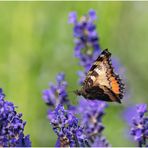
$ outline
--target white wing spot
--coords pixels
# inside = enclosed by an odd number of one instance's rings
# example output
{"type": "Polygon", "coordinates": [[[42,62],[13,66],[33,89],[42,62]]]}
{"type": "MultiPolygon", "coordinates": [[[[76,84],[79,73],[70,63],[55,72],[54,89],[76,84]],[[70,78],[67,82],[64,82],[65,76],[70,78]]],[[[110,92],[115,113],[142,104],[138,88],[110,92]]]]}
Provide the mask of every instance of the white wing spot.
{"type": "Polygon", "coordinates": [[[90,77],[92,80],[94,82],[96,78],[94,77],[96,76],[90,76],[90,77]]]}
{"type": "Polygon", "coordinates": [[[98,74],[99,76],[100,71],[97,67],[95,70],[98,74]]]}

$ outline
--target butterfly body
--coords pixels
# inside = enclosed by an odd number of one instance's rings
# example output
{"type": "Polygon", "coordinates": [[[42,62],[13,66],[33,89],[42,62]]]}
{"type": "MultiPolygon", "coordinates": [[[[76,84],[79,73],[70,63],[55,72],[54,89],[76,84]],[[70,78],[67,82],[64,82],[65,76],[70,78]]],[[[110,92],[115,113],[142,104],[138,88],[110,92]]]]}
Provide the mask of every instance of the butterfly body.
{"type": "Polygon", "coordinates": [[[93,64],[88,73],[81,89],[77,91],[76,92],[77,95],[82,95],[84,98],[92,100],[96,100],[94,99],[100,100],[112,102],[117,101],[115,102],[121,103],[121,100],[123,96],[123,92],[124,86],[120,79],[118,75],[114,73],[110,58],[111,56],[111,54],[106,48],[99,56],[93,64]]]}

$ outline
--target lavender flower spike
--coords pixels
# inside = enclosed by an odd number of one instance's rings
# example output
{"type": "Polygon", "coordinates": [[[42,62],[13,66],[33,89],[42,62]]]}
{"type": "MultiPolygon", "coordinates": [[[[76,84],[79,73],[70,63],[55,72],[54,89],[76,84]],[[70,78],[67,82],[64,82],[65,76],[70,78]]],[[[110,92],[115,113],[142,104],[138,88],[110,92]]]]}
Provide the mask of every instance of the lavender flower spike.
{"type": "Polygon", "coordinates": [[[1,88],[0,91],[0,147],[31,147],[31,142],[29,136],[30,135],[24,136],[24,127],[26,123],[21,118],[22,116],[23,115],[19,113],[19,114],[16,113],[14,104],[10,102],[4,100],[5,95],[2,90],[1,88]]]}
{"type": "Polygon", "coordinates": [[[138,146],[141,147],[143,146],[148,147],[148,119],[147,115],[146,117],[145,114],[147,111],[147,105],[145,104],[139,104],[141,105],[137,105],[137,115],[133,118],[132,125],[130,133],[134,138],[135,141],[138,142],[138,146]]]}
{"type": "Polygon", "coordinates": [[[84,147],[86,144],[86,140],[84,135],[83,134],[82,130],[78,125],[78,119],[74,116],[68,111],[63,109],[65,108],[61,105],[58,105],[54,111],[53,112],[49,111],[48,117],[52,126],[52,127],[54,131],[58,136],[58,140],[56,144],[56,146],[60,146],[65,147],[65,146],[76,147],[80,147],[78,146],[84,147]]]}
{"type": "Polygon", "coordinates": [[[98,42],[99,40],[96,30],[96,24],[95,26],[94,21],[97,17],[96,18],[96,13],[92,8],[88,13],[80,18],[80,21],[77,21],[77,19],[76,12],[73,12],[69,13],[69,22],[74,24],[73,33],[73,34],[75,38],[74,43],[75,41],[75,56],[80,59],[80,63],[79,64],[84,67],[87,72],[92,63],[97,57],[100,51],[100,47],[98,42]]]}
{"type": "Polygon", "coordinates": [[[49,105],[49,106],[54,108],[60,104],[64,104],[62,105],[66,104],[69,108],[70,104],[70,103],[67,97],[68,97],[66,89],[67,89],[67,82],[65,80],[65,74],[63,73],[59,73],[56,78],[57,84],[55,85],[51,83],[50,84],[50,88],[43,91],[43,98],[47,105],[49,105]]]}
{"type": "Polygon", "coordinates": [[[110,146],[108,142],[102,135],[102,133],[104,129],[104,127],[102,123],[102,118],[104,114],[104,110],[107,106],[107,104],[105,102],[101,101],[89,101],[84,99],[80,99],[79,105],[78,108],[78,112],[80,113],[82,122],[81,121],[81,126],[82,126],[84,130],[84,134],[88,137],[86,138],[90,141],[88,141],[91,146],[97,146],[108,147],[110,146]]]}

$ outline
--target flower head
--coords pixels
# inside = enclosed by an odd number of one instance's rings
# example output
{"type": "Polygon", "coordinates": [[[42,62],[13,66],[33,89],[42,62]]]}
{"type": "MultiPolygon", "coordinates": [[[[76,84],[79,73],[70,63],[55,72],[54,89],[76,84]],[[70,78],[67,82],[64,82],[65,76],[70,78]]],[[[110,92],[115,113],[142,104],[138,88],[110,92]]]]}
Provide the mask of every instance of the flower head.
{"type": "MultiPolygon", "coordinates": [[[[104,141],[104,146],[106,146],[105,142],[106,143],[109,143],[105,140],[101,140],[103,139],[101,138],[106,139],[102,137],[102,132],[104,129],[104,127],[102,123],[102,118],[104,114],[104,110],[107,106],[107,104],[105,102],[101,101],[89,101],[82,99],[81,98],[79,103],[78,110],[79,114],[80,112],[81,118],[81,126],[83,127],[85,135],[86,135],[88,140],[89,140],[91,146],[98,144],[99,147],[99,141],[104,141]],[[99,140],[96,140],[97,139],[99,140]]],[[[102,143],[103,145],[103,142],[102,143]]]]}
{"type": "Polygon", "coordinates": [[[145,114],[147,111],[147,105],[145,104],[139,104],[141,105],[137,105],[137,113],[135,117],[133,118],[132,122],[132,126],[130,132],[131,135],[134,136],[134,140],[138,142],[138,144],[140,147],[148,145],[147,141],[148,137],[148,117],[145,116],[145,114]]]}
{"type": "Polygon", "coordinates": [[[55,107],[60,104],[64,104],[62,105],[66,104],[68,107],[69,105],[69,101],[67,97],[68,97],[66,89],[67,89],[67,82],[65,80],[65,74],[63,73],[59,73],[56,78],[57,84],[55,85],[51,83],[50,84],[50,88],[43,91],[43,98],[44,100],[49,106],[54,108],[55,107]]]}
{"type": "Polygon", "coordinates": [[[24,129],[26,122],[21,119],[22,115],[21,113],[18,114],[16,113],[14,104],[10,102],[4,100],[5,95],[4,94],[1,88],[0,91],[0,132],[0,146],[5,147],[29,147],[31,146],[31,142],[29,136],[30,135],[24,136],[24,129]]]}
{"type": "Polygon", "coordinates": [[[54,111],[52,112],[50,111],[48,115],[50,122],[54,131],[58,136],[59,137],[58,140],[57,144],[64,145],[72,147],[84,146],[86,144],[86,140],[84,135],[83,134],[82,130],[79,126],[78,123],[78,119],[72,114],[67,110],[66,111],[62,105],[58,105],[54,111]]]}
{"type": "Polygon", "coordinates": [[[96,58],[100,50],[99,44],[98,43],[99,39],[96,30],[96,25],[94,24],[94,20],[96,20],[96,13],[92,8],[88,13],[88,14],[81,17],[79,22],[77,19],[76,12],[73,12],[69,13],[69,22],[74,23],[73,34],[75,38],[74,43],[75,41],[75,56],[80,59],[80,60],[79,64],[84,67],[87,72],[91,65],[91,64],[96,58]]]}

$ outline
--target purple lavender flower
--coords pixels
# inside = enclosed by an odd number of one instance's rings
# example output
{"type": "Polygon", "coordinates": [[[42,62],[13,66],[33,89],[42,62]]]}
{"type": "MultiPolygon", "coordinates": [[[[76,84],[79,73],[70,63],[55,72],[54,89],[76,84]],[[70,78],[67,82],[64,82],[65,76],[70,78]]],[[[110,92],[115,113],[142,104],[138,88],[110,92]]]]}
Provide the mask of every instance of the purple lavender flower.
{"type": "Polygon", "coordinates": [[[80,21],[77,20],[77,17],[76,12],[73,12],[69,13],[69,22],[74,24],[73,32],[75,39],[75,56],[80,59],[80,63],[79,64],[84,67],[87,72],[92,63],[97,57],[100,51],[100,47],[98,43],[99,39],[96,31],[96,27],[94,23],[97,17],[96,18],[96,13],[92,8],[88,13],[88,14],[81,17],[80,21]]]}
{"type": "Polygon", "coordinates": [[[70,103],[68,99],[67,90],[66,92],[67,86],[67,82],[65,80],[65,74],[63,73],[59,73],[56,78],[57,82],[57,84],[55,85],[51,83],[50,84],[50,88],[43,91],[43,98],[45,102],[46,103],[51,107],[55,108],[57,105],[62,104],[64,105],[65,103],[69,108],[70,104],[70,103]]]}
{"type": "Polygon", "coordinates": [[[55,110],[51,112],[51,111],[49,112],[48,117],[52,126],[52,127],[54,131],[57,135],[58,136],[58,140],[56,145],[75,147],[81,146],[85,146],[86,144],[86,139],[81,128],[79,127],[78,123],[78,119],[72,114],[67,110],[64,110],[64,107],[62,105],[58,105],[55,110]]]}
{"type": "Polygon", "coordinates": [[[96,12],[92,9],[90,9],[89,12],[89,16],[92,21],[97,19],[96,12]]]}
{"type": "Polygon", "coordinates": [[[134,138],[135,141],[138,142],[138,146],[140,147],[145,146],[145,148],[148,144],[148,119],[147,115],[146,117],[145,114],[147,111],[147,105],[145,104],[139,104],[141,105],[137,105],[137,113],[135,117],[133,118],[132,122],[132,126],[130,132],[130,133],[134,138]]]}
{"type": "Polygon", "coordinates": [[[68,23],[76,24],[75,23],[77,22],[77,16],[76,12],[70,12],[68,18],[68,23]]]}
{"type": "Polygon", "coordinates": [[[108,142],[105,137],[97,137],[94,142],[91,146],[94,147],[111,147],[111,146],[108,142]]]}
{"type": "Polygon", "coordinates": [[[82,126],[84,130],[84,134],[86,135],[90,145],[93,146],[93,145],[97,146],[101,145],[105,147],[108,145],[109,147],[109,144],[105,138],[102,137],[102,132],[104,129],[104,127],[102,123],[102,118],[104,114],[104,110],[107,106],[107,104],[105,102],[101,101],[89,101],[84,99],[80,99],[78,109],[78,111],[81,117],[81,126],[82,126]],[[98,142],[100,141],[101,143],[98,142]],[[101,139],[103,138],[103,140],[101,139]],[[99,140],[96,140],[97,139],[99,140]]]}
{"type": "Polygon", "coordinates": [[[29,136],[30,135],[24,136],[24,127],[26,123],[21,119],[22,115],[21,113],[17,114],[15,110],[15,106],[10,102],[4,100],[5,95],[2,90],[1,88],[0,91],[0,147],[31,147],[31,142],[29,136]]]}

